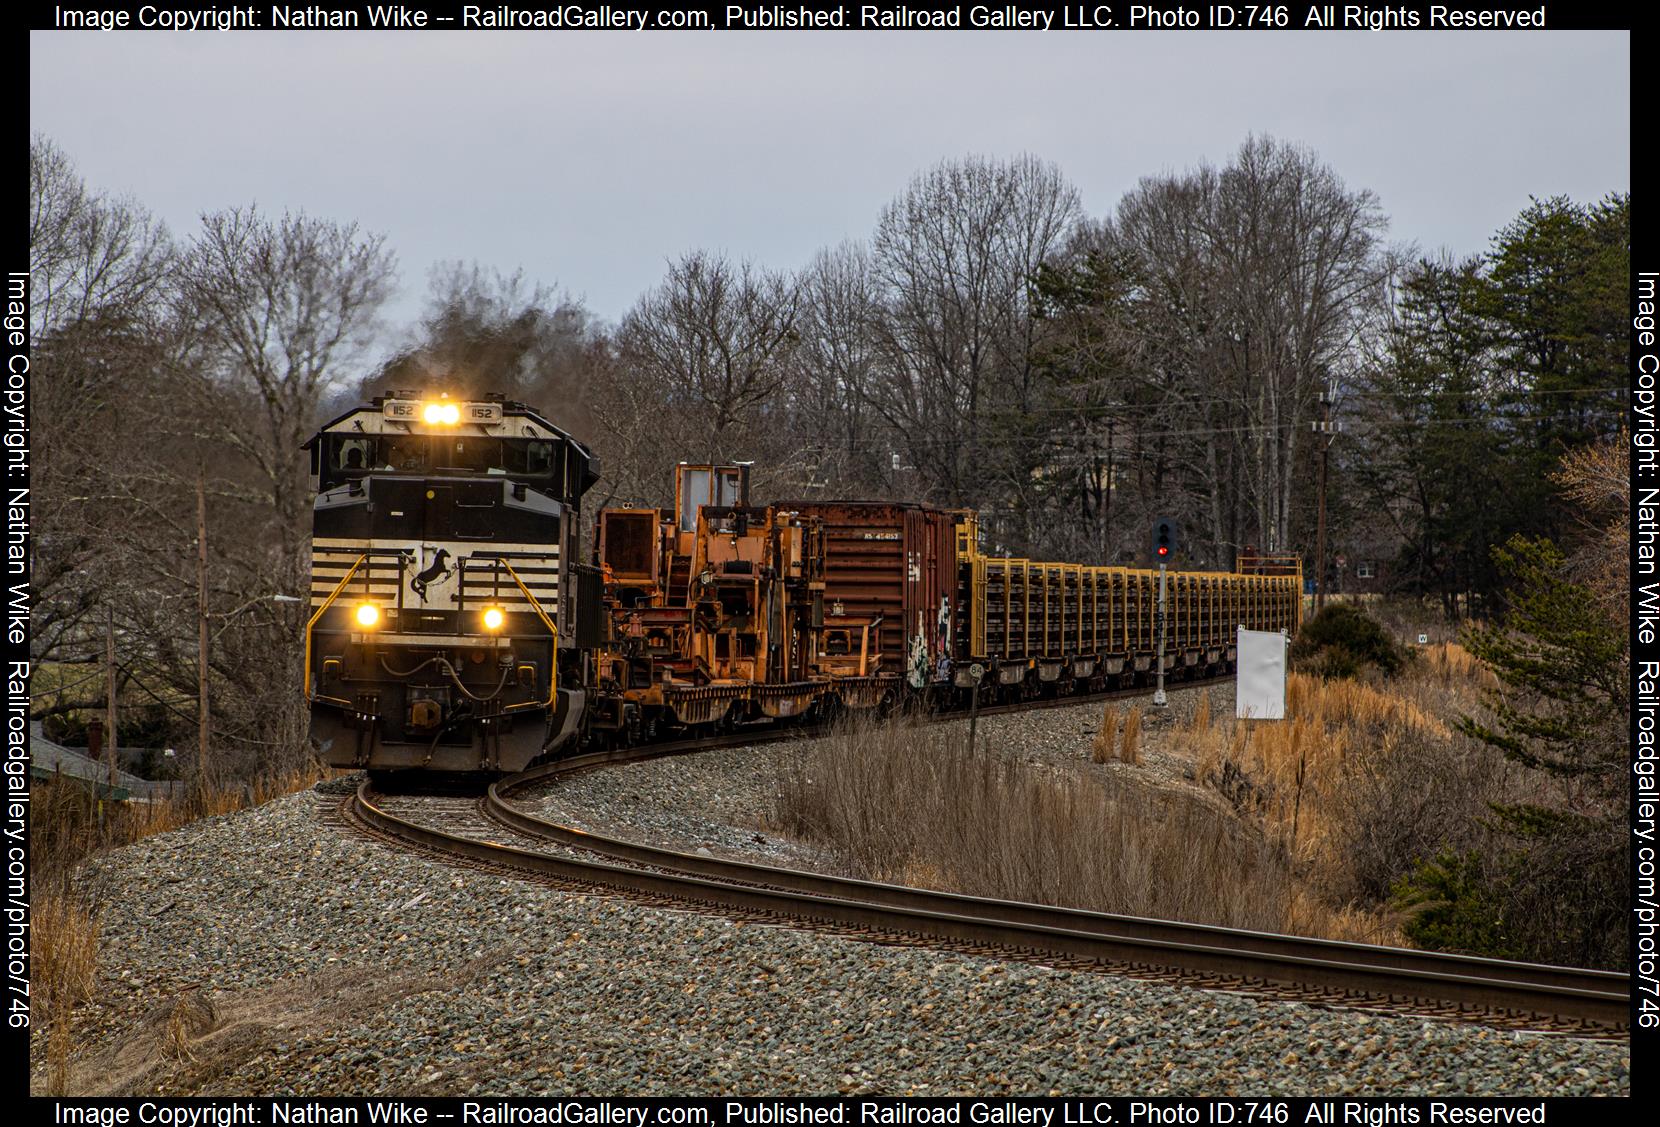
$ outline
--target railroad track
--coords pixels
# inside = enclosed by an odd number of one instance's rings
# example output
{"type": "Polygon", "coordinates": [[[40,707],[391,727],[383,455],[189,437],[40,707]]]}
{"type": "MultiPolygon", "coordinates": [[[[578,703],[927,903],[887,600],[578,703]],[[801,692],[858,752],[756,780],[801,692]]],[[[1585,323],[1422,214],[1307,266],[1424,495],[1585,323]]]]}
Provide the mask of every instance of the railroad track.
{"type": "MultiPolygon", "coordinates": [[[[470,863],[589,888],[614,890],[657,901],[856,934],[885,942],[918,943],[1331,1005],[1485,1022],[1502,1026],[1607,1037],[1625,1037],[1629,1021],[1629,979],[1619,973],[1539,965],[1142,918],[975,897],[783,869],[675,851],[600,835],[538,819],[516,806],[509,796],[531,785],[596,767],[759,740],[740,732],[723,738],[596,752],[545,765],[497,782],[473,805],[487,827],[458,833],[453,823],[466,818],[452,807],[442,817],[447,827],[391,811],[366,782],[349,802],[349,818],[375,833],[470,863]],[[490,827],[509,830],[540,847],[528,848],[483,839],[490,827]]],[[[1085,703],[1089,698],[1068,698],[1056,703],[1085,703]]]]}

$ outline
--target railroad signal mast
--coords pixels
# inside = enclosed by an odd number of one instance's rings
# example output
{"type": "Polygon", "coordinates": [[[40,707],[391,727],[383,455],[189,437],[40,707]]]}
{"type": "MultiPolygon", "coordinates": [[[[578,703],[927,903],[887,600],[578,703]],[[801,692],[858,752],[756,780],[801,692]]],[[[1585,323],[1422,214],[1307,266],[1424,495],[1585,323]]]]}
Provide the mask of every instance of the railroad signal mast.
{"type": "Polygon", "coordinates": [[[1176,550],[1180,528],[1175,520],[1162,516],[1153,523],[1151,543],[1151,554],[1159,569],[1158,603],[1155,622],[1157,635],[1156,676],[1156,690],[1152,700],[1155,707],[1165,707],[1167,703],[1164,682],[1166,640],[1167,566],[1176,550]]]}

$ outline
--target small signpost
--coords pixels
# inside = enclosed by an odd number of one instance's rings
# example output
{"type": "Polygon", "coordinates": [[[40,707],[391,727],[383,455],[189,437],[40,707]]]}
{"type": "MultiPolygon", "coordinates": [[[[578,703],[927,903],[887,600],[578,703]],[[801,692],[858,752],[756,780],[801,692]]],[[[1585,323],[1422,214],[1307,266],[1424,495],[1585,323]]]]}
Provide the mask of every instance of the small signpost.
{"type": "Polygon", "coordinates": [[[1240,626],[1238,630],[1237,659],[1236,719],[1283,720],[1285,715],[1288,640],[1282,631],[1251,631],[1240,626]]]}

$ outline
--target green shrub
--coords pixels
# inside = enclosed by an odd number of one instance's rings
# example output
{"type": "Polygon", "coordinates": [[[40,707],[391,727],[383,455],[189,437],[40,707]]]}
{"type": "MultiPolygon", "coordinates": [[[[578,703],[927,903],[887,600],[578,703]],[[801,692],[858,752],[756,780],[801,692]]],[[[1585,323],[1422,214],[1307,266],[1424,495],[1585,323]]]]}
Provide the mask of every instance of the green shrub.
{"type": "Polygon", "coordinates": [[[1351,604],[1333,603],[1305,623],[1293,646],[1293,660],[1306,672],[1326,677],[1357,677],[1369,665],[1388,675],[1396,673],[1405,665],[1407,655],[1373,618],[1351,604]]]}
{"type": "Polygon", "coordinates": [[[1419,947],[1552,964],[1624,969],[1629,965],[1628,921],[1629,854],[1624,837],[1588,819],[1532,807],[1492,807],[1497,819],[1482,821],[1490,833],[1481,850],[1443,851],[1432,861],[1422,861],[1394,887],[1396,906],[1409,913],[1401,931],[1419,947]]]}
{"type": "Polygon", "coordinates": [[[1442,852],[1434,861],[1420,861],[1412,874],[1399,882],[1395,889],[1396,905],[1410,913],[1401,930],[1412,942],[1423,948],[1499,958],[1517,958],[1520,954],[1506,930],[1507,891],[1503,880],[1478,851],[1442,852]]]}

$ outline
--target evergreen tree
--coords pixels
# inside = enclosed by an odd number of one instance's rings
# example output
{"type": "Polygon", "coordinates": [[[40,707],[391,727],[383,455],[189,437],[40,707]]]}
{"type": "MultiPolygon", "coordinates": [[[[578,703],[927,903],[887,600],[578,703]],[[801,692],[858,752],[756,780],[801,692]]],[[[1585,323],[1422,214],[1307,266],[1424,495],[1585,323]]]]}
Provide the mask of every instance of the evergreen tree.
{"type": "Polygon", "coordinates": [[[1508,610],[1502,621],[1473,628],[1466,633],[1466,646],[1493,669],[1503,688],[1490,693],[1485,717],[1462,717],[1458,727],[1539,776],[1536,801],[1491,805],[1486,846],[1425,862],[1397,889],[1404,903],[1420,909],[1404,928],[1409,937],[1426,945],[1536,961],[1622,968],[1628,959],[1629,863],[1626,826],[1629,635],[1591,588],[1572,579],[1568,559],[1549,541],[1515,537],[1494,555],[1508,590],[1508,610]]]}

